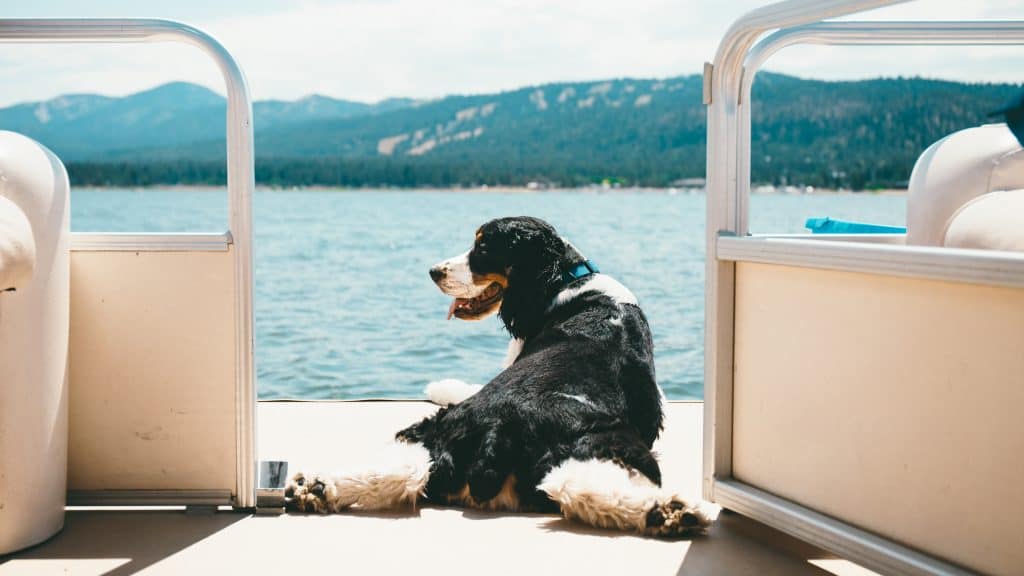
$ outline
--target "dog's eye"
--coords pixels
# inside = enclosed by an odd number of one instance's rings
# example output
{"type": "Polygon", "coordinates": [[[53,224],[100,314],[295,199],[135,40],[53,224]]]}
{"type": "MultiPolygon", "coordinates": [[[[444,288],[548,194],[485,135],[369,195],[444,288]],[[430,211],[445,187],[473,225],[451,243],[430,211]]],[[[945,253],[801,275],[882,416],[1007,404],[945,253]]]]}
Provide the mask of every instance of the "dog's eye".
{"type": "Polygon", "coordinates": [[[487,247],[486,243],[485,242],[481,242],[477,244],[477,250],[480,252],[486,251],[487,247]]]}

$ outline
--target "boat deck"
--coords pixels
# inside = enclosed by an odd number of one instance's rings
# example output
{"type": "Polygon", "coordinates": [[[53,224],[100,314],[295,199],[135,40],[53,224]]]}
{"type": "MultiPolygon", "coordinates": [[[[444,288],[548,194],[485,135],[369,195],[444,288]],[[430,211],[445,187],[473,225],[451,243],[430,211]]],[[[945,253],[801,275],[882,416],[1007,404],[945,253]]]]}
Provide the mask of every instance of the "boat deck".
{"type": "MultiPolygon", "coordinates": [[[[406,513],[356,513],[328,516],[285,515],[265,516],[222,510],[212,514],[187,513],[179,509],[70,509],[64,531],[48,542],[0,561],[0,575],[49,574],[93,575],[222,573],[229,574],[360,573],[479,574],[662,574],[725,575],[872,574],[866,570],[738,515],[722,511],[708,536],[683,541],[663,541],[584,527],[551,515],[490,513],[429,507],[406,513]]],[[[328,470],[342,460],[356,459],[391,439],[394,431],[436,409],[426,402],[262,402],[258,410],[260,459],[288,459],[291,470],[328,470]]],[[[670,402],[666,429],[656,448],[661,455],[665,485],[685,496],[696,497],[700,490],[702,404],[694,402],[670,402]]]]}

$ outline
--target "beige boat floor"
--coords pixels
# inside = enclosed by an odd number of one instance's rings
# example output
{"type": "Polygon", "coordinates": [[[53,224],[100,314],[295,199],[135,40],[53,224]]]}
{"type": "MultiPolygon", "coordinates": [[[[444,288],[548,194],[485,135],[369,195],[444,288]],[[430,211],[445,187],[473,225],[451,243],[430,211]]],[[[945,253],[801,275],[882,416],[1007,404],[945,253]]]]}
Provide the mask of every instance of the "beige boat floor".
{"type": "MultiPolygon", "coordinates": [[[[210,515],[187,515],[179,510],[70,510],[64,531],[48,542],[0,561],[0,575],[67,574],[74,576],[109,574],[336,574],[598,574],[655,575],[662,574],[731,575],[866,574],[870,572],[733,513],[722,513],[708,536],[684,541],[662,541],[583,527],[551,515],[485,513],[468,510],[425,507],[415,512],[388,514],[357,513],[329,516],[257,516],[224,510],[210,515]]],[[[391,438],[395,430],[435,410],[423,402],[260,403],[258,414],[260,459],[288,459],[292,470],[328,471],[340,462],[354,462],[391,438]]],[[[667,427],[659,443],[665,485],[685,496],[699,496],[702,405],[698,403],[670,403],[667,427]]]]}

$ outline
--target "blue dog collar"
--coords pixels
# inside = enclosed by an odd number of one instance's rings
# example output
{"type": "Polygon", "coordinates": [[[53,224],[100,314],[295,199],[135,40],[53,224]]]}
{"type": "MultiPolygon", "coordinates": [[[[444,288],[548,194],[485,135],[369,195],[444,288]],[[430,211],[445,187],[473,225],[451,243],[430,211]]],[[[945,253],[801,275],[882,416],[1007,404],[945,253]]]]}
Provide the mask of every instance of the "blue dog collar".
{"type": "Polygon", "coordinates": [[[599,268],[591,261],[587,260],[567,270],[563,271],[562,277],[563,283],[567,284],[593,274],[600,272],[599,268]]]}

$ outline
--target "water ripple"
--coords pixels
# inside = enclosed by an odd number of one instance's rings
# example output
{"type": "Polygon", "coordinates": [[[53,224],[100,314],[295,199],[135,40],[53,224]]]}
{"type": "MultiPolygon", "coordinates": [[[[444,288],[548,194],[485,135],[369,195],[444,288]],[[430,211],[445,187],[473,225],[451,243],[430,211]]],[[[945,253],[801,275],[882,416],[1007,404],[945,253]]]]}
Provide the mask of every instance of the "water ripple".
{"type": "MultiPolygon", "coordinates": [[[[485,383],[499,371],[507,340],[497,320],[473,323],[444,320],[449,300],[435,289],[426,274],[429,266],[466,249],[478,225],[493,217],[526,214],[547,218],[583,252],[633,290],[644,307],[654,334],[658,380],[670,398],[702,398],[703,390],[704,197],[699,195],[562,192],[546,194],[374,191],[259,191],[254,197],[256,356],[259,397],[336,398],[385,397],[420,397],[427,381],[449,377],[485,383]]],[[[224,195],[206,190],[151,190],[139,191],[75,189],[72,194],[72,228],[77,231],[222,231],[227,222],[224,195]]],[[[755,196],[751,201],[754,231],[797,232],[806,217],[819,216],[894,224],[904,221],[904,198],[872,195],[820,195],[812,196],[755,196]]]]}

